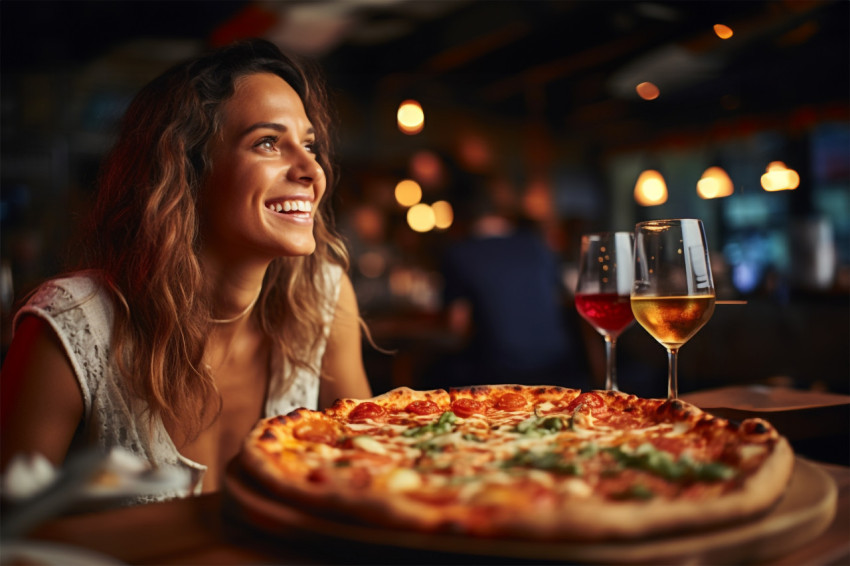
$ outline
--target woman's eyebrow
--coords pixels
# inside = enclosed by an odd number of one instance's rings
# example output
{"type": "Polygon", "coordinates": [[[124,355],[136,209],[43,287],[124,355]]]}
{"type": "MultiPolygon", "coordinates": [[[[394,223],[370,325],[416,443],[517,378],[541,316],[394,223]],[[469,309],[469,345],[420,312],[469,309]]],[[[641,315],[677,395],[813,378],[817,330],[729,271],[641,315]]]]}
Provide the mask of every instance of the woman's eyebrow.
{"type": "Polygon", "coordinates": [[[242,135],[247,135],[256,130],[261,129],[271,129],[282,133],[287,131],[289,129],[282,124],[278,123],[270,122],[259,122],[252,125],[245,129],[242,135]]]}
{"type": "MultiPolygon", "coordinates": [[[[258,122],[245,129],[242,135],[245,136],[258,129],[269,129],[283,133],[288,131],[288,127],[282,124],[273,122],[258,122]]],[[[315,135],[315,130],[312,126],[307,129],[305,133],[311,135],[315,135]]]]}

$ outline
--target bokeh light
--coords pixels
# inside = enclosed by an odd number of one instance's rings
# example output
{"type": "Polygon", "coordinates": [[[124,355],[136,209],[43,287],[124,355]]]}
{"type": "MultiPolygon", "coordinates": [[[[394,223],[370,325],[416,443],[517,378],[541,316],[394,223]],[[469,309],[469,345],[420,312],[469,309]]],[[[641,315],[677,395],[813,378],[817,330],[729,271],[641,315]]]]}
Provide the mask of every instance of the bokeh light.
{"type": "Polygon", "coordinates": [[[636,92],[642,99],[647,100],[653,100],[659,97],[660,91],[658,87],[654,84],[650,82],[642,82],[636,86],[636,92]]]}
{"type": "Polygon", "coordinates": [[[431,206],[435,217],[435,228],[440,229],[448,229],[452,225],[454,218],[454,213],[453,208],[450,203],[444,200],[435,201],[431,206]]]}
{"type": "Polygon", "coordinates": [[[653,206],[662,204],[667,201],[668,193],[666,183],[662,175],[656,170],[649,169],[642,172],[638,178],[635,187],[634,196],[635,200],[639,205],[646,206],[653,206]]]}
{"type": "Polygon", "coordinates": [[[733,194],[734,188],[731,180],[726,171],[720,167],[712,166],[707,169],[697,183],[697,192],[700,197],[704,199],[722,198],[733,194]]]}
{"type": "Polygon", "coordinates": [[[406,100],[400,104],[397,114],[397,121],[399,129],[406,134],[412,135],[420,133],[424,127],[424,112],[419,102],[412,100],[406,100]]]}
{"type": "Polygon", "coordinates": [[[799,174],[794,170],[787,167],[784,162],[778,161],[774,161],[767,166],[766,171],[761,177],[761,185],[765,191],[769,191],[794,190],[799,186],[800,180],[799,174]]]}
{"type": "Polygon", "coordinates": [[[394,191],[394,195],[397,202],[404,207],[409,207],[419,203],[422,197],[422,190],[420,185],[415,181],[411,179],[404,179],[397,184],[394,191]]]}
{"type": "Polygon", "coordinates": [[[407,216],[407,222],[410,228],[417,232],[424,233],[434,229],[436,222],[435,213],[430,205],[423,203],[419,203],[408,209],[407,216]]]}
{"type": "Polygon", "coordinates": [[[723,24],[715,24],[713,27],[715,34],[720,38],[725,40],[731,38],[734,34],[733,30],[730,27],[723,24]]]}

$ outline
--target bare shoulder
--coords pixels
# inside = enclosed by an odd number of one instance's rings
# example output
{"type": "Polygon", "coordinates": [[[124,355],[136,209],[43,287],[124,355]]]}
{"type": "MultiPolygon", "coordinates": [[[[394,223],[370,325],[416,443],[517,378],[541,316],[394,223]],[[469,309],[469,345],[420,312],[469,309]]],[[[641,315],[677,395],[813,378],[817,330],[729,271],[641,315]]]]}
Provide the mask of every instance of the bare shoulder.
{"type": "Polygon", "coordinates": [[[83,415],[84,407],[82,395],[69,360],[56,334],[47,322],[35,316],[24,316],[18,326],[4,363],[0,383],[0,398],[2,402],[2,468],[12,456],[19,451],[39,451],[56,464],[63,459],[75,429],[83,415]]]}
{"type": "Polygon", "coordinates": [[[324,356],[322,362],[322,380],[320,390],[320,406],[329,407],[338,398],[367,398],[372,396],[362,357],[361,322],[356,297],[353,286],[347,275],[343,274],[340,284],[340,293],[324,356]]]}

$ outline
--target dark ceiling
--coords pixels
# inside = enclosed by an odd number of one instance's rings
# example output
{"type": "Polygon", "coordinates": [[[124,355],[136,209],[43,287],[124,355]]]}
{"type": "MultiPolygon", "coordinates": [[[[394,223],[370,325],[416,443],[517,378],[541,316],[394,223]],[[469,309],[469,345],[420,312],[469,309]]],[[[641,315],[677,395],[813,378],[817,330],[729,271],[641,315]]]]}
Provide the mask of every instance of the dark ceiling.
{"type": "Polygon", "coordinates": [[[647,131],[696,128],[721,120],[750,115],[783,119],[804,106],[850,102],[850,2],[716,1],[645,2],[567,1],[470,2],[443,17],[422,23],[412,33],[387,45],[344,47],[327,60],[335,76],[352,86],[369,84],[365,77],[396,74],[399,87],[419,96],[446,99],[471,109],[485,109],[497,115],[539,119],[557,132],[580,134],[587,142],[614,143],[644,142],[647,131]],[[638,99],[633,88],[641,80],[651,80],[661,87],[662,96],[652,103],[638,99]],[[711,32],[714,23],[728,24],[737,34],[725,42],[711,32]]]}
{"type": "Polygon", "coordinates": [[[208,44],[243,35],[263,35],[321,59],[333,85],[365,100],[376,98],[378,88],[391,87],[435,104],[471,109],[510,119],[537,120],[552,130],[605,146],[644,142],[651,133],[704,128],[706,124],[747,115],[781,120],[802,108],[837,104],[846,107],[850,97],[850,2],[813,0],[723,1],[487,0],[345,0],[302,2],[27,1],[2,1],[2,61],[4,73],[57,68],[89,62],[113,47],[136,38],[195,39],[208,44]],[[632,89],[637,80],[652,80],[661,87],[662,96],[655,102],[639,100],[632,89]],[[713,35],[711,25],[724,22],[737,32],[726,42],[713,35]]]}

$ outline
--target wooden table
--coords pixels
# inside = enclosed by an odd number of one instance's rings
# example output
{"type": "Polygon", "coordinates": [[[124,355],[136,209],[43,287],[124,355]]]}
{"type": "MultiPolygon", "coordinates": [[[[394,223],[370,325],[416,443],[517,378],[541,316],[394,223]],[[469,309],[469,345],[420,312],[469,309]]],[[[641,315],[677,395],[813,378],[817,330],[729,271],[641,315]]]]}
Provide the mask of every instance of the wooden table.
{"type": "MultiPolygon", "coordinates": [[[[198,564],[211,565],[234,564],[269,564],[420,563],[515,563],[516,560],[446,554],[371,544],[353,546],[334,537],[308,536],[295,532],[271,536],[236,519],[228,510],[226,497],[221,494],[212,494],[189,499],[62,517],[41,525],[30,534],[30,541],[46,541],[91,550],[128,564],[198,564]]],[[[825,471],[835,481],[837,488],[837,503],[835,517],[823,533],[812,540],[765,564],[788,565],[850,565],[850,466],[815,461],[817,469],[825,471]]],[[[741,399],[740,391],[722,391],[722,397],[741,399]]]]}
{"type": "MultiPolygon", "coordinates": [[[[195,498],[65,517],[51,521],[39,527],[31,534],[30,539],[60,543],[89,549],[129,564],[198,564],[208,565],[241,564],[444,563],[511,563],[492,559],[397,550],[388,547],[368,546],[352,547],[338,541],[328,540],[321,544],[314,540],[283,537],[272,537],[234,520],[223,509],[222,494],[211,494],[195,498]]],[[[838,500],[835,519],[825,532],[814,540],[770,563],[777,565],[850,565],[850,468],[825,463],[821,467],[831,475],[838,487],[838,500]]]]}

